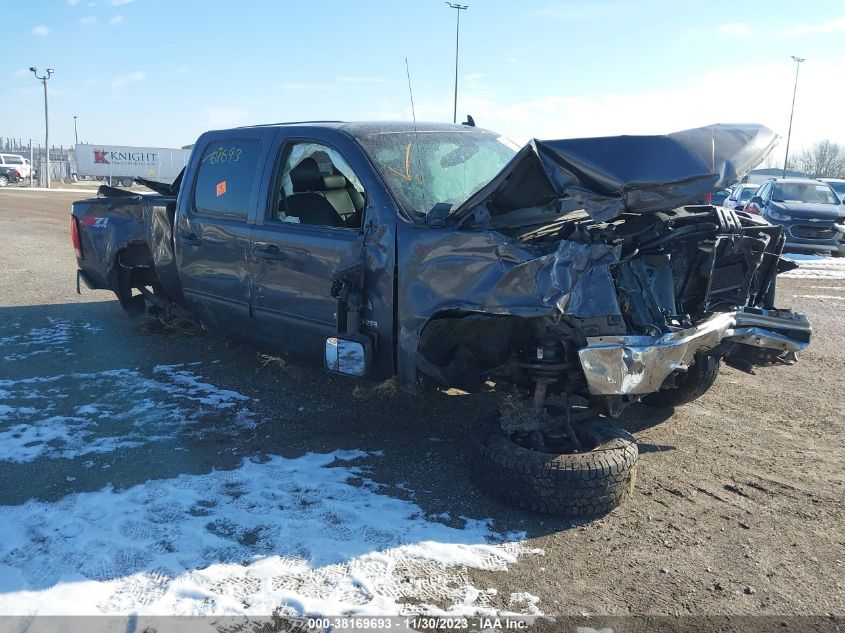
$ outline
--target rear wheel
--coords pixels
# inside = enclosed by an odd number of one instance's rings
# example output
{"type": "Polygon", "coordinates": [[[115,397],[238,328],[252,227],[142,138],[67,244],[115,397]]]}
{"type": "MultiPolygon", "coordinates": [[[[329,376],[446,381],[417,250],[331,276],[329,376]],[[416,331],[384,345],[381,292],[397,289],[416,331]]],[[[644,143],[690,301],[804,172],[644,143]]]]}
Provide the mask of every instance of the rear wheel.
{"type": "Polygon", "coordinates": [[[686,372],[675,377],[675,386],[666,388],[645,397],[643,402],[658,407],[677,407],[696,400],[706,392],[714,383],[719,372],[720,362],[718,358],[699,356],[686,372]]]}
{"type": "Polygon", "coordinates": [[[0,175],[0,187],[4,187],[8,185],[9,181],[8,177],[5,175],[0,175]]]}
{"type": "Polygon", "coordinates": [[[519,507],[530,510],[569,517],[589,517],[604,514],[618,505],[633,490],[638,452],[636,442],[632,436],[601,418],[574,426],[574,431],[582,448],[581,452],[558,453],[528,448],[514,440],[519,434],[505,434],[497,420],[484,425],[479,433],[473,437],[474,448],[471,459],[471,468],[480,485],[492,493],[519,507]]]}

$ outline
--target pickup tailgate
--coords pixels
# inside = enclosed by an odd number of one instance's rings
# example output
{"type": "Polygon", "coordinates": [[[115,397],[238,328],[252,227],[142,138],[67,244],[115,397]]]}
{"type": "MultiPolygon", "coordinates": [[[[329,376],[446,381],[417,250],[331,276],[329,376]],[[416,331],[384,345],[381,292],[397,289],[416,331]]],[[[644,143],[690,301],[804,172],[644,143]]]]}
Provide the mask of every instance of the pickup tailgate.
{"type": "Polygon", "coordinates": [[[157,194],[104,197],[78,201],[72,204],[71,220],[78,236],[77,260],[80,277],[89,288],[118,291],[118,273],[121,268],[149,268],[150,277],[157,280],[171,296],[180,296],[178,277],[175,265],[171,227],[175,209],[175,197],[157,194]]]}

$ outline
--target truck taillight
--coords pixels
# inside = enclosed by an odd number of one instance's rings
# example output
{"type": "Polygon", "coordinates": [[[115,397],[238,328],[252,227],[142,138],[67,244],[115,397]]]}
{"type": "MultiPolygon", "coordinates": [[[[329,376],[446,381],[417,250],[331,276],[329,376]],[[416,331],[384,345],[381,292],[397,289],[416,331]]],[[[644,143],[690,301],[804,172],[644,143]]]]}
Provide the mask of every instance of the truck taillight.
{"type": "Polygon", "coordinates": [[[82,253],[79,236],[79,229],[77,217],[71,216],[70,220],[71,222],[71,234],[73,246],[75,253],[76,257],[81,260],[83,258],[82,253]]]}

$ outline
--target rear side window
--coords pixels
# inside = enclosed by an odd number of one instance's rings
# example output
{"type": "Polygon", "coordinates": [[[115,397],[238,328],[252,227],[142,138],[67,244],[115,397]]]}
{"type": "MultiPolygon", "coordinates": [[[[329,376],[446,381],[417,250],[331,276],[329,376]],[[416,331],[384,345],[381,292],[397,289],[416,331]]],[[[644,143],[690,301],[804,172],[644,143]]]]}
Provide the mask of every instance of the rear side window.
{"type": "Polygon", "coordinates": [[[24,164],[23,159],[18,156],[4,156],[5,164],[9,165],[20,164],[24,164]]]}
{"type": "Polygon", "coordinates": [[[261,141],[253,139],[234,139],[211,142],[203,154],[195,185],[195,209],[198,214],[246,221],[253,196],[253,191],[256,180],[255,176],[261,152],[261,141]]]}

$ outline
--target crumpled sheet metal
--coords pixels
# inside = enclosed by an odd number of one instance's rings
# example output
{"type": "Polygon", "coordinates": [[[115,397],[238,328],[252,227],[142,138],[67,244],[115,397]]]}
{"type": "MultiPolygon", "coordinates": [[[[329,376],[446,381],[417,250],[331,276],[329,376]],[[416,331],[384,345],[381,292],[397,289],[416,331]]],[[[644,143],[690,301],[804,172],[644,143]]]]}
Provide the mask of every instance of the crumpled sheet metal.
{"type": "Polygon", "coordinates": [[[639,395],[657,392],[670,374],[677,370],[686,370],[696,354],[714,347],[724,340],[758,347],[794,353],[804,349],[810,344],[798,337],[811,331],[809,325],[803,317],[780,318],[776,316],[749,314],[742,310],[737,312],[718,313],[690,328],[657,336],[612,336],[587,338],[587,345],[578,351],[590,392],[594,395],[639,395]],[[796,332],[796,337],[781,332],[796,332]]]}
{"type": "Polygon", "coordinates": [[[424,326],[439,313],[454,312],[531,317],[557,317],[561,314],[579,318],[621,315],[609,269],[619,258],[619,249],[603,245],[582,244],[564,240],[551,252],[517,242],[496,231],[470,231],[442,228],[436,231],[416,232],[411,240],[405,240],[402,232],[414,229],[400,225],[399,243],[409,247],[400,249],[399,284],[399,349],[398,370],[401,383],[411,385],[415,380],[415,357],[424,326]]]}
{"type": "Polygon", "coordinates": [[[603,244],[585,244],[562,240],[551,263],[541,271],[541,276],[549,278],[542,279],[540,284],[543,289],[543,302],[547,305],[554,305],[561,313],[580,318],[588,318],[621,314],[609,266],[618,262],[621,252],[621,245],[613,247],[603,244]]]}
{"type": "Polygon", "coordinates": [[[711,348],[718,344],[734,324],[735,313],[719,313],[691,328],[657,337],[641,336],[607,337],[587,338],[588,345],[578,352],[590,392],[594,395],[617,395],[646,394],[658,391],[667,377],[676,370],[686,370],[696,352],[711,348]]]}
{"type": "Polygon", "coordinates": [[[625,212],[647,213],[675,208],[701,200],[705,195],[737,180],[760,162],[773,148],[778,138],[769,128],[755,124],[733,125],[718,124],[664,135],[604,137],[542,141],[534,139],[519,151],[502,171],[454,212],[456,218],[483,207],[492,218],[518,209],[549,207],[565,202],[567,206],[583,208],[595,220],[608,221],[625,212]]]}

